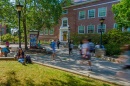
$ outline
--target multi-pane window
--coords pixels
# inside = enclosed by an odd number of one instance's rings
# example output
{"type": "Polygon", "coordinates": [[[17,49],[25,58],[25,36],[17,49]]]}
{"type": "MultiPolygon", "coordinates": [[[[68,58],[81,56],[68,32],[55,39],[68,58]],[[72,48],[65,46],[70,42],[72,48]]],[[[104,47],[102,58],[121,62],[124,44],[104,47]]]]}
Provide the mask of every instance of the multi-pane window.
{"type": "Polygon", "coordinates": [[[78,31],[79,34],[84,34],[85,32],[85,26],[79,26],[78,31]]]}
{"type": "Polygon", "coordinates": [[[106,17],[106,12],[107,8],[105,7],[101,8],[99,8],[98,11],[98,17],[106,17]]]}
{"type": "Polygon", "coordinates": [[[88,10],[88,18],[95,18],[95,9],[91,9],[93,10],[88,10]]]}
{"type": "Polygon", "coordinates": [[[68,10],[66,8],[64,11],[63,9],[63,14],[67,14],[68,12],[68,10]]]}
{"type": "Polygon", "coordinates": [[[126,29],[128,30],[126,31],[130,31],[130,27],[126,29]]]}
{"type": "Polygon", "coordinates": [[[63,20],[63,27],[67,27],[67,20],[63,20]]]}
{"type": "Polygon", "coordinates": [[[4,28],[3,28],[2,29],[0,28],[1,31],[0,31],[0,35],[2,34],[3,35],[4,34],[4,28]],[[2,32],[2,33],[1,32],[2,32]]]}
{"type": "Polygon", "coordinates": [[[114,27],[112,28],[117,28],[118,26],[118,24],[114,23],[114,27]]]}
{"type": "Polygon", "coordinates": [[[87,28],[87,33],[94,33],[94,25],[88,25],[87,28]]]}
{"type": "Polygon", "coordinates": [[[48,29],[44,29],[44,34],[47,35],[48,35],[48,29]]]}
{"type": "Polygon", "coordinates": [[[50,35],[54,35],[54,29],[52,27],[50,30],[50,35]]]}
{"type": "Polygon", "coordinates": [[[85,11],[80,11],[79,14],[79,19],[85,19],[85,11]]]}
{"type": "MultiPolygon", "coordinates": [[[[97,33],[101,33],[101,25],[98,25],[97,28],[97,33]]],[[[104,24],[103,23],[102,29],[102,33],[106,32],[105,31],[105,29],[106,25],[104,24]]]]}
{"type": "Polygon", "coordinates": [[[43,29],[40,30],[40,35],[43,35],[43,29]]]}

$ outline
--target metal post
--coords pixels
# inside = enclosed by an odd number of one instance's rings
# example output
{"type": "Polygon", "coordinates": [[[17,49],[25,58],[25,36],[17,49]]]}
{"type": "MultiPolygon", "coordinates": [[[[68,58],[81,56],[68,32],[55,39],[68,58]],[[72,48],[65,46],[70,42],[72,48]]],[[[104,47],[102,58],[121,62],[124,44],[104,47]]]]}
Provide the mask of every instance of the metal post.
{"type": "Polygon", "coordinates": [[[69,40],[70,30],[68,30],[68,42],[69,44],[69,40]]]}
{"type": "Polygon", "coordinates": [[[103,23],[101,23],[101,37],[100,44],[100,48],[102,48],[102,31],[103,23]]]}
{"type": "Polygon", "coordinates": [[[20,21],[21,11],[18,12],[19,16],[19,48],[21,48],[21,38],[20,25],[20,21]]]}
{"type": "Polygon", "coordinates": [[[2,43],[2,27],[1,29],[1,45],[2,43]]]}

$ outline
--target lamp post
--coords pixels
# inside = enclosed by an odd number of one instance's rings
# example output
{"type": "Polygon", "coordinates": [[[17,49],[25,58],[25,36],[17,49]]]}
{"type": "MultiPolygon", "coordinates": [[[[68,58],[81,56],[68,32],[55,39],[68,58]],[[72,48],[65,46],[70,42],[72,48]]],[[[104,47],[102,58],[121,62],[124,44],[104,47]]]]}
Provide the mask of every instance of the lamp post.
{"type": "Polygon", "coordinates": [[[69,41],[70,33],[70,27],[68,27],[68,45],[70,41],[70,39],[69,41]]]}
{"type": "Polygon", "coordinates": [[[100,20],[101,26],[101,37],[100,44],[100,48],[102,48],[102,33],[103,23],[105,19],[101,18],[100,20]]]}
{"type": "Polygon", "coordinates": [[[0,31],[1,33],[1,45],[2,43],[2,27],[0,31]]]}
{"type": "Polygon", "coordinates": [[[22,5],[21,6],[19,1],[19,4],[20,5],[16,5],[19,17],[19,48],[21,48],[21,38],[20,25],[20,21],[21,11],[23,6],[22,5]]]}

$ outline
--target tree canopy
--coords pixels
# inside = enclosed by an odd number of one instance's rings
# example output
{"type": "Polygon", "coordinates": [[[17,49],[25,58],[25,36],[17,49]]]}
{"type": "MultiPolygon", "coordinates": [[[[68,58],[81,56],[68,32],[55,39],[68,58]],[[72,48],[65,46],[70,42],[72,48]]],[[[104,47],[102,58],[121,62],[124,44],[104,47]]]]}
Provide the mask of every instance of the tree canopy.
{"type": "Polygon", "coordinates": [[[126,30],[129,26],[130,28],[130,1],[128,0],[121,0],[120,3],[116,4],[112,6],[112,11],[113,11],[115,15],[114,20],[115,18],[117,25],[118,23],[118,27],[124,27],[126,30]]]}

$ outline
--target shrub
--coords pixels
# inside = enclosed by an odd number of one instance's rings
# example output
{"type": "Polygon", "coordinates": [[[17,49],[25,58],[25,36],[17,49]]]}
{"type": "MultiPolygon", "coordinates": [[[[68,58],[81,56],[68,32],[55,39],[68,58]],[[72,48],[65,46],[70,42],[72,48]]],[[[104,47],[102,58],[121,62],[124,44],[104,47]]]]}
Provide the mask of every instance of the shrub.
{"type": "Polygon", "coordinates": [[[12,41],[14,38],[14,36],[10,34],[5,34],[7,35],[3,35],[2,38],[3,42],[7,42],[6,41],[12,42],[12,41]]]}
{"type": "Polygon", "coordinates": [[[106,55],[111,55],[109,56],[115,55],[119,55],[121,51],[120,49],[120,45],[118,44],[110,43],[112,44],[107,44],[103,46],[106,48],[106,55]]]}

